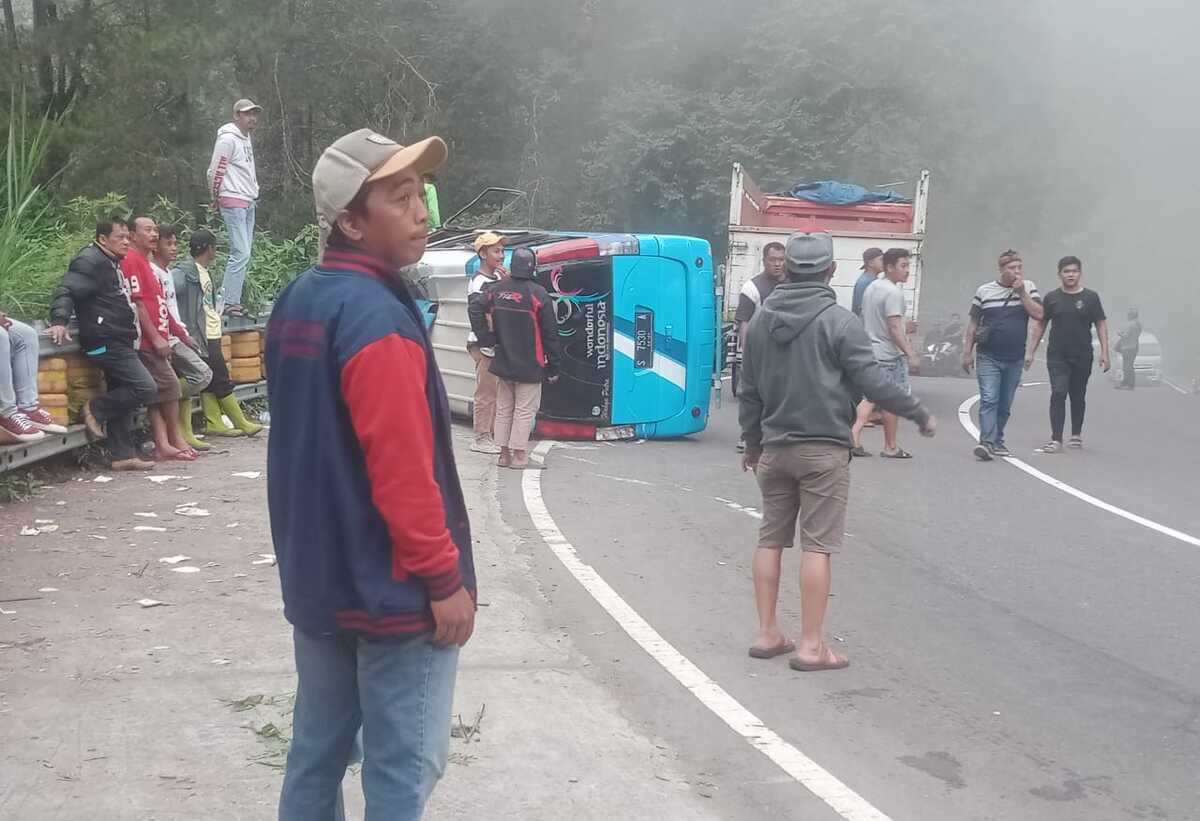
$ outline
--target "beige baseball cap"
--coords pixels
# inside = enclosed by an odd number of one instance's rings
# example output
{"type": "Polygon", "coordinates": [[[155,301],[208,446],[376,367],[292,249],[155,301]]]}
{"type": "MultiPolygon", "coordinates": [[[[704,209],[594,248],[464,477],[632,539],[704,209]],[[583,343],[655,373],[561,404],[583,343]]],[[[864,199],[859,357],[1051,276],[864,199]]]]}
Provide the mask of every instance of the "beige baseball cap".
{"type": "Polygon", "coordinates": [[[251,100],[246,98],[238,100],[234,105],[234,113],[244,113],[249,111],[262,110],[262,107],[251,100]]]}
{"type": "Polygon", "coordinates": [[[315,206],[322,250],[338,217],[352,201],[364,184],[385,178],[412,168],[420,175],[435,171],[443,165],[447,156],[447,146],[440,137],[431,137],[408,146],[404,146],[367,128],[363,128],[341,137],[326,149],[316,163],[312,176],[315,206]]]}

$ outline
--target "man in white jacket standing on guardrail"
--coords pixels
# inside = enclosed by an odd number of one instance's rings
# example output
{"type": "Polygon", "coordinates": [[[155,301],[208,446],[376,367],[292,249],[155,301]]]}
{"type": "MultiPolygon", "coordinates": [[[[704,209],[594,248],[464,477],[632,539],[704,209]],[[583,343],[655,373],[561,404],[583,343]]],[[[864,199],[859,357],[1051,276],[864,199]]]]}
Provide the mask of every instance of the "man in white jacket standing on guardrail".
{"type": "Polygon", "coordinates": [[[251,136],[257,127],[261,107],[249,99],[241,99],[234,104],[234,120],[219,129],[207,174],[214,205],[219,211],[228,231],[230,251],[222,286],[225,315],[244,318],[247,314],[242,305],[242,291],[251,254],[255,221],[255,209],[259,191],[251,136]]]}

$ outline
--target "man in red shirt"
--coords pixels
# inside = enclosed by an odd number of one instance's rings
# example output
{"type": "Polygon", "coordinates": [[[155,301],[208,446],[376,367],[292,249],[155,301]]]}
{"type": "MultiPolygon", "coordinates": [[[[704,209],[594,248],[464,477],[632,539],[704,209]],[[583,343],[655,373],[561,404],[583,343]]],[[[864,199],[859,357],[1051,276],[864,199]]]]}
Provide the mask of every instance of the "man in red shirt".
{"type": "Polygon", "coordinates": [[[152,269],[148,258],[158,241],[158,229],[154,218],[139,214],[129,221],[131,244],[129,251],[121,263],[121,269],[130,286],[130,296],[135,308],[141,330],[139,357],[153,378],[158,390],[156,401],[148,407],[157,461],[169,460],[194,461],[199,454],[184,441],[178,422],[181,389],[171,364],[173,338],[178,338],[188,345],[192,345],[185,329],[172,317],[162,288],[152,269]]]}

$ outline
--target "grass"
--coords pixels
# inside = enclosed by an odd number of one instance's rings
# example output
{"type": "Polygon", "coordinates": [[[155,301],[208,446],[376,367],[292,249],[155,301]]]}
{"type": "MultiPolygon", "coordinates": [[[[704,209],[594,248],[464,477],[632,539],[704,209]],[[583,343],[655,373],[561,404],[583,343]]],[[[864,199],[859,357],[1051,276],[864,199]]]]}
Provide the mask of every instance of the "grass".
{"type": "MultiPolygon", "coordinates": [[[[55,198],[49,189],[57,174],[45,179],[44,168],[48,145],[61,119],[30,115],[24,99],[12,95],[0,175],[0,310],[27,321],[46,319],[52,295],[71,259],[94,238],[95,224],[99,219],[128,218],[133,210],[124,195],[115,192],[98,197],[55,198]]],[[[256,310],[273,300],[292,278],[315,263],[319,239],[315,225],[306,226],[295,237],[278,239],[265,231],[256,232],[243,301],[256,310]]],[[[219,248],[227,248],[226,232],[219,218],[212,216],[198,223],[192,213],[162,196],[146,211],[161,223],[176,226],[183,254],[192,231],[205,226],[217,235],[219,248]]],[[[223,253],[212,268],[218,280],[226,264],[223,253]]]]}

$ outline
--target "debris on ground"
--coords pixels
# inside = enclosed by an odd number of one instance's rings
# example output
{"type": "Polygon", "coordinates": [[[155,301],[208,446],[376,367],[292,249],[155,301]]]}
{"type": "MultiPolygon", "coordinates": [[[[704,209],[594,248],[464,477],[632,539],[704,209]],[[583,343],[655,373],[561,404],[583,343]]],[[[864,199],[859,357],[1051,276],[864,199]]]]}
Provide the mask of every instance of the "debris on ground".
{"type": "Polygon", "coordinates": [[[174,565],[182,562],[190,560],[191,557],[181,554],[176,555],[160,558],[158,561],[162,563],[170,564],[174,565]]]}
{"type": "Polygon", "coordinates": [[[253,566],[266,565],[274,566],[277,560],[275,554],[258,554],[260,558],[251,562],[253,566]]]}
{"type": "Polygon", "coordinates": [[[182,573],[188,574],[200,572],[200,568],[193,566],[183,566],[181,567],[175,567],[171,568],[171,572],[182,573]]]}
{"type": "Polygon", "coordinates": [[[146,598],[142,598],[135,602],[143,608],[150,608],[167,605],[167,603],[162,601],[146,598]]]}
{"type": "Polygon", "coordinates": [[[151,532],[162,533],[167,532],[167,528],[155,526],[136,526],[133,528],[134,532],[151,532]]]}
{"type": "Polygon", "coordinates": [[[241,472],[235,472],[231,474],[234,477],[248,479],[258,479],[262,475],[260,471],[245,471],[241,472]]]}

